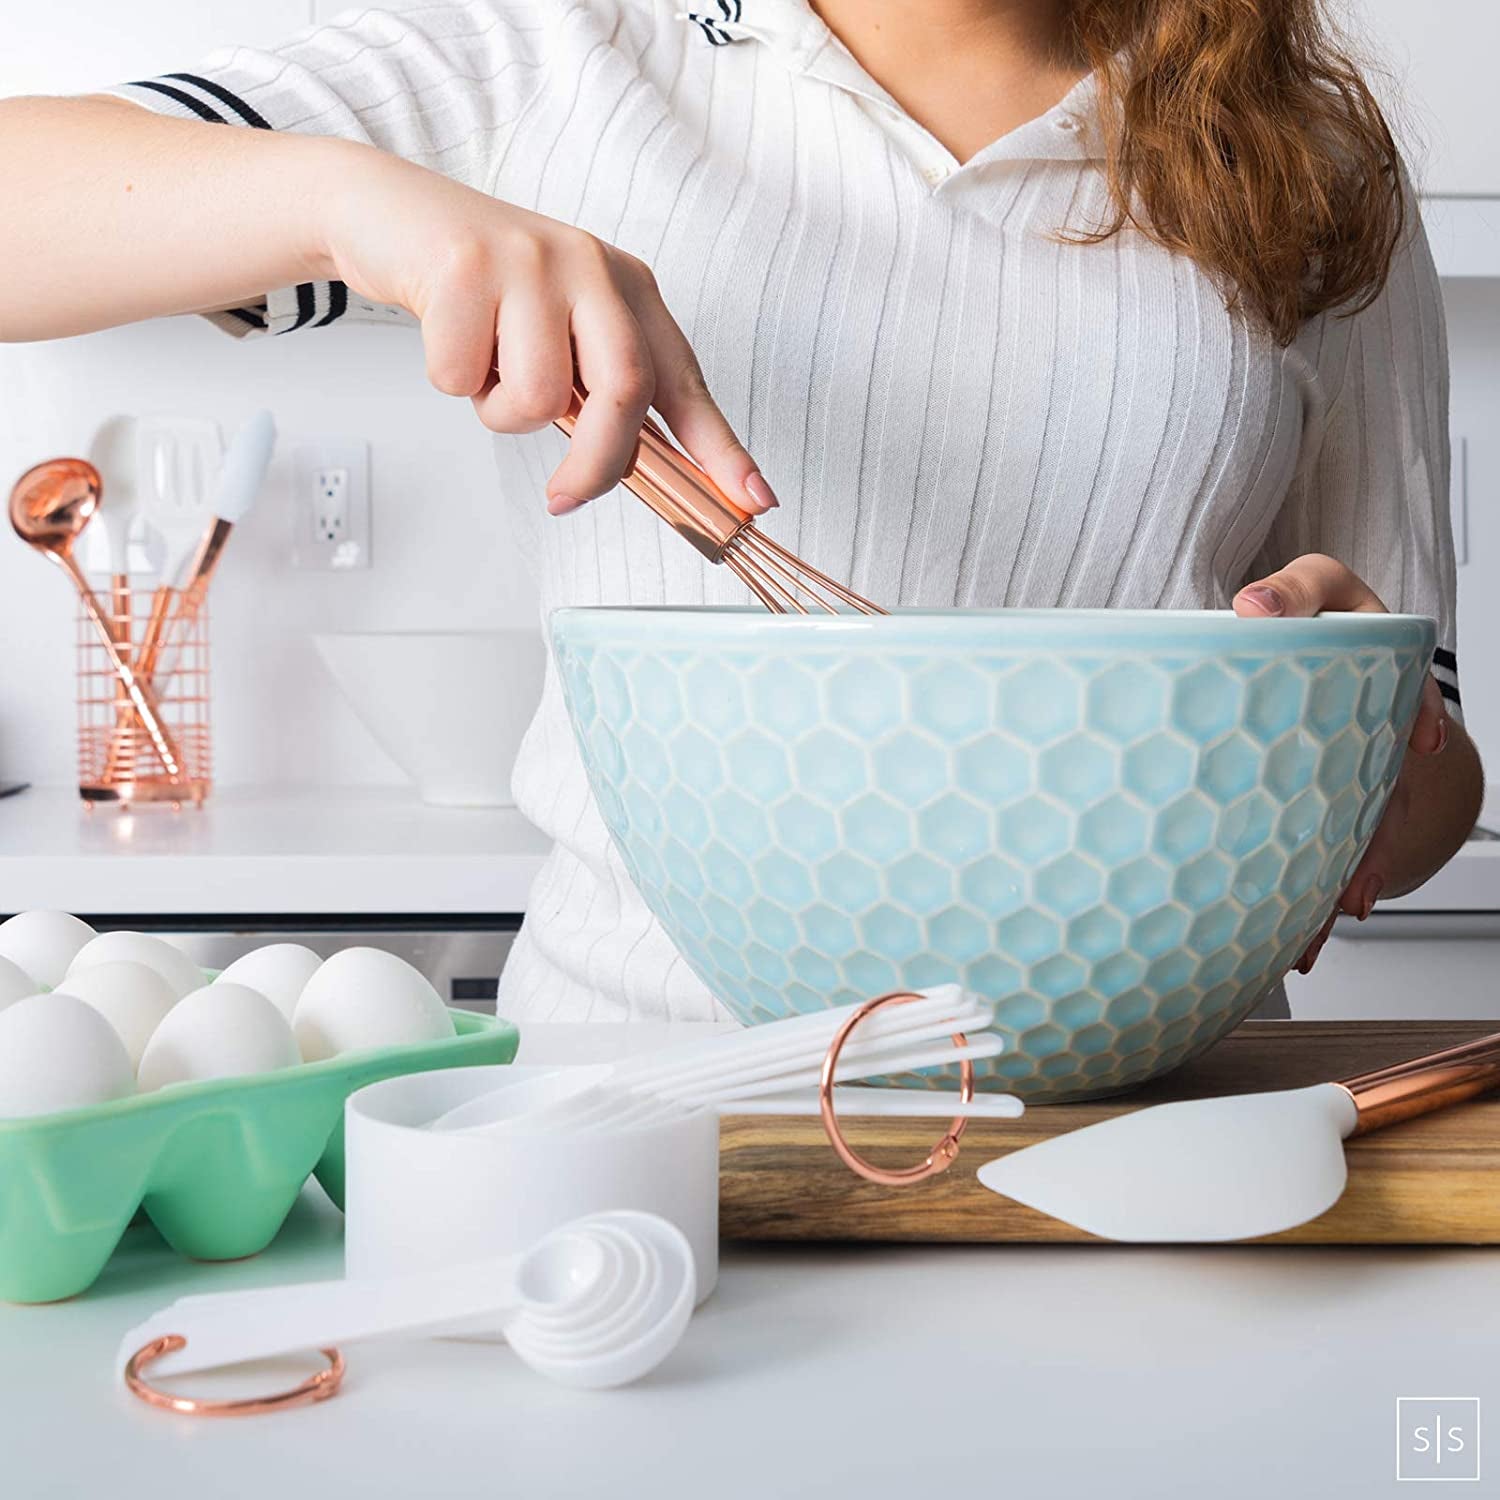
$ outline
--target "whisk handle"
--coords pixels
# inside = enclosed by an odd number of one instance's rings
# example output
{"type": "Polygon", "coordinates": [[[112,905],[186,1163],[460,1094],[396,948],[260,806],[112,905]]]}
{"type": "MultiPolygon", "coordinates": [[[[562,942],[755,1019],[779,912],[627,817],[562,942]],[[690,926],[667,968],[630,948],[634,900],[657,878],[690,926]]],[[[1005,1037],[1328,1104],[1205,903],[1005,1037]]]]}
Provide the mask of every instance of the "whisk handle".
{"type": "MultiPolygon", "coordinates": [[[[662,520],[712,562],[720,563],[730,542],[750,524],[751,517],[734,504],[693,460],[677,448],[648,416],[643,426],[640,443],[631,467],[620,483],[646,503],[662,520]]],[[[565,433],[571,435],[582,407],[583,395],[576,387],[568,413],[554,424],[565,433]]]]}

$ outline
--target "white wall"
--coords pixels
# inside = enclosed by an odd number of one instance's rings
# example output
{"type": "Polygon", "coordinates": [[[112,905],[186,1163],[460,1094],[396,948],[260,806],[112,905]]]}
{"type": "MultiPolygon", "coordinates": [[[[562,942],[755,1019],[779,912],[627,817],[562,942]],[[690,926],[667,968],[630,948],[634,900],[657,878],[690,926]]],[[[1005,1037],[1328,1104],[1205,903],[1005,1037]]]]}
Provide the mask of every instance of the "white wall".
{"type": "Polygon", "coordinates": [[[1494,123],[1494,60],[1500,49],[1500,7],[1491,0],[1346,0],[1349,25],[1364,55],[1382,71],[1374,82],[1412,159],[1415,174],[1423,192],[1447,195],[1500,195],[1500,163],[1494,123]]]}
{"type": "MultiPolygon", "coordinates": [[[[230,428],[258,405],[270,406],[283,433],[282,450],[261,505],[235,538],[214,587],[216,753],[220,782],[350,782],[400,778],[338,698],[311,650],[310,635],[319,629],[525,624],[535,616],[534,591],[510,554],[500,525],[486,438],[463,403],[436,396],[424,382],[416,333],[407,330],[340,328],[241,344],[196,320],[180,319],[45,345],[0,348],[0,484],[41,458],[83,451],[97,422],[116,410],[212,415],[230,428]],[[287,562],[291,516],[284,455],[299,436],[365,436],[372,442],[375,566],[367,572],[341,575],[290,572],[287,562]]],[[[343,7],[332,0],[0,0],[0,93],[84,90],[112,80],[186,66],[225,40],[268,44],[343,7]]],[[[1500,662],[1480,645],[1500,637],[1500,281],[1468,280],[1448,284],[1456,431],[1469,436],[1471,562],[1461,573],[1461,650],[1470,725],[1500,767],[1500,662]]],[[[0,536],[0,776],[66,784],[73,774],[72,595],[62,576],[7,536],[0,536]]],[[[1495,49],[1452,46],[1456,27],[1498,25],[1492,0],[1436,0],[1435,8],[1411,6],[1410,0],[1353,0],[1381,32],[1380,46],[1427,95],[1410,113],[1429,141],[1429,186],[1500,195],[1500,157],[1492,128],[1469,124],[1489,94],[1474,78],[1495,49]]]]}
{"type": "MultiPolygon", "coordinates": [[[[341,701],[310,646],[316,630],[526,625],[536,620],[535,590],[511,556],[500,525],[488,439],[464,402],[438,396],[424,381],[418,335],[405,329],[340,328],[241,343],[190,317],[34,346],[0,346],[0,487],[41,458],[84,452],[96,424],[117,410],[215,417],[229,431],[259,405],[274,412],[282,445],[260,505],[234,536],[214,585],[211,610],[215,682],[215,750],[219,783],[346,783],[402,779],[341,701]],[[291,511],[287,455],[299,437],[360,436],[371,441],[374,567],[342,575],[289,571],[291,511]]],[[[226,40],[270,44],[338,5],[315,7],[307,0],[63,0],[47,6],[0,0],[0,93],[81,91],[119,79],[186,67],[226,40]]],[[[73,594],[63,576],[5,531],[0,537],[0,777],[66,784],[74,774],[73,594]]]]}

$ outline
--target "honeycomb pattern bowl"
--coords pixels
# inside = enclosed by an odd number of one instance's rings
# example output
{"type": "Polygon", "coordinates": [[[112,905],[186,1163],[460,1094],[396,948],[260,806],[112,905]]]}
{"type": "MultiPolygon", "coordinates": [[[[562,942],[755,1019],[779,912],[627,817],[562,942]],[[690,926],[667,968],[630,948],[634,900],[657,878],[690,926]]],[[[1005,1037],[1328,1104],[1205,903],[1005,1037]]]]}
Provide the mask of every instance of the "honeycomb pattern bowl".
{"type": "Polygon", "coordinates": [[[1240,620],[1226,613],[1094,611],[908,612],[887,617],[802,619],[736,609],[590,609],[559,610],[551,625],[560,681],[596,800],[632,878],[688,963],[731,1013],[747,1024],[954,979],[994,999],[1007,1052],[983,1066],[987,1083],[1041,1102],[1119,1093],[1179,1064],[1230,1030],[1289,968],[1332,907],[1379,819],[1396,775],[1435,639],[1430,620],[1350,613],[1305,620],[1240,620]]]}

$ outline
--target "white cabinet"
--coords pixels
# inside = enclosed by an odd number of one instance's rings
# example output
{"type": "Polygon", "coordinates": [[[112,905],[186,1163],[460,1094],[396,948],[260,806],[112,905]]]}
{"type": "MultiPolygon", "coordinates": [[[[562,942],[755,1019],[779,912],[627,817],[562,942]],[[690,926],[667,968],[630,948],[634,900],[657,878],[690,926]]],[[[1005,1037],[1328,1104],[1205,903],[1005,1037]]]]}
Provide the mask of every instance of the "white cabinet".
{"type": "Polygon", "coordinates": [[[266,46],[280,41],[313,21],[312,0],[210,0],[196,4],[181,0],[71,0],[64,4],[23,4],[23,0],[3,0],[4,43],[0,50],[0,97],[25,93],[77,93],[100,89],[116,82],[191,67],[210,51],[231,44],[266,46]]]}
{"type": "Polygon", "coordinates": [[[1500,53],[1500,3],[1482,0],[1355,0],[1350,21],[1357,38],[1366,33],[1376,60],[1385,64],[1393,75],[1388,85],[1377,84],[1410,157],[1421,189],[1425,194],[1500,197],[1500,137],[1495,124],[1495,59],[1500,53]]]}
{"type": "Polygon", "coordinates": [[[1366,933],[1347,920],[1327,944],[1310,976],[1287,975],[1286,985],[1292,1017],[1297,1020],[1383,1020],[1411,1018],[1486,1020],[1500,1016],[1500,917],[1477,913],[1423,921],[1378,913],[1369,920],[1376,931],[1366,933]]]}

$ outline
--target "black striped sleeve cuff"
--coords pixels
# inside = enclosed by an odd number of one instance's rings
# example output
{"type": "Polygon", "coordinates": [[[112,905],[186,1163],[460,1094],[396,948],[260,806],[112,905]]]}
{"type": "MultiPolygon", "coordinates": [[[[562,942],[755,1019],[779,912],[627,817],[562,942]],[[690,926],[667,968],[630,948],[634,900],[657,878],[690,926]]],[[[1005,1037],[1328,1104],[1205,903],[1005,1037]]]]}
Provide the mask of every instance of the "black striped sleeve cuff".
{"type": "MultiPolygon", "coordinates": [[[[275,127],[252,105],[222,83],[198,73],[178,72],[116,86],[108,92],[161,113],[194,120],[268,130],[275,127]]],[[[269,291],[263,302],[205,315],[218,326],[239,337],[290,333],[304,328],[329,326],[351,311],[351,298],[346,284],[336,281],[314,282],[269,291]]],[[[392,321],[401,320],[398,312],[359,302],[359,309],[366,317],[389,314],[392,321]]]]}
{"type": "Polygon", "coordinates": [[[1461,700],[1458,682],[1456,654],[1445,647],[1437,647],[1434,652],[1432,667],[1432,674],[1445,701],[1454,708],[1461,708],[1461,700]]]}

